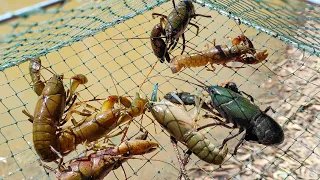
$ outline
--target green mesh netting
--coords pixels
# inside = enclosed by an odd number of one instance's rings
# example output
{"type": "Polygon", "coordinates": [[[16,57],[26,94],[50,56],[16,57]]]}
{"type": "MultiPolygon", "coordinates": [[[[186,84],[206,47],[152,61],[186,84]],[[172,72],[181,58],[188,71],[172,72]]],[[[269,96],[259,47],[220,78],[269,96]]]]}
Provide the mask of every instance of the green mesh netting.
{"type": "MultiPolygon", "coordinates": [[[[252,95],[256,104],[263,109],[271,104],[276,113],[268,112],[283,127],[286,137],[285,142],[279,146],[270,147],[248,142],[241,146],[237,156],[228,155],[226,161],[220,166],[210,165],[192,156],[186,168],[190,177],[202,179],[230,178],[237,179],[320,179],[319,157],[320,153],[319,120],[319,64],[320,46],[319,33],[320,23],[319,6],[306,4],[301,1],[237,1],[225,0],[223,1],[196,1],[195,5],[197,13],[212,15],[212,19],[200,18],[192,21],[201,28],[197,37],[195,27],[188,27],[186,33],[187,53],[204,49],[207,42],[211,48],[213,38],[219,44],[231,44],[230,39],[243,33],[252,40],[258,50],[268,50],[268,61],[257,65],[247,65],[242,69],[231,69],[216,65],[216,72],[207,72],[205,67],[187,69],[183,71],[208,84],[217,84],[232,80],[237,83],[240,89],[252,95]],[[241,19],[240,30],[234,19],[241,19]]],[[[27,58],[40,56],[44,66],[68,77],[78,73],[85,74],[89,80],[88,84],[79,87],[80,101],[96,98],[104,98],[112,94],[133,96],[157,59],[153,54],[149,40],[126,40],[132,37],[148,37],[153,26],[159,22],[159,18],[153,19],[152,12],[167,14],[172,10],[172,3],[165,1],[68,1],[60,6],[39,10],[28,11],[16,19],[5,21],[1,24],[0,77],[1,81],[0,110],[1,115],[0,130],[0,179],[55,179],[54,173],[44,169],[39,164],[32,142],[32,125],[21,111],[26,108],[28,112],[33,113],[37,98],[30,85],[27,58]],[[115,80],[116,89],[112,82],[111,75],[115,80]],[[122,38],[125,40],[114,40],[110,38],[122,38]]],[[[178,170],[166,164],[151,159],[161,159],[179,168],[168,134],[153,119],[148,111],[142,119],[136,117],[128,132],[128,138],[137,134],[141,126],[150,132],[150,138],[157,141],[162,146],[159,150],[143,157],[150,160],[130,160],[123,165],[129,179],[172,179],[178,176],[178,170]]],[[[150,97],[154,84],[159,83],[159,97],[173,90],[197,93],[198,88],[186,82],[175,80],[164,76],[174,76],[184,79],[191,79],[181,73],[172,75],[168,65],[158,63],[151,75],[160,75],[147,81],[142,88],[142,95],[150,97]]],[[[236,133],[237,129],[230,131],[220,127],[211,127],[202,132],[216,145],[220,144],[224,138],[236,133]]],[[[121,168],[110,173],[107,178],[125,179],[121,168]]],[[[81,154],[83,147],[79,146],[76,151],[64,158],[65,162],[81,154]]],[[[240,137],[228,143],[231,153],[240,137]]],[[[51,74],[47,70],[42,70],[44,79],[50,78],[51,74]]],[[[179,43],[178,48],[172,52],[172,56],[177,55],[182,51],[179,43]]],[[[212,122],[208,119],[199,121],[200,125],[212,122]]],[[[102,102],[91,102],[96,107],[100,107],[102,102]]],[[[45,163],[54,168],[58,166],[54,163],[45,163]]],[[[115,143],[119,142],[120,136],[112,139],[115,143]]],[[[185,150],[185,146],[179,145],[180,149],[185,150]]],[[[190,113],[193,113],[193,108],[189,107],[190,113]]],[[[66,80],[66,88],[70,84],[66,80]]],[[[82,119],[78,115],[75,120],[82,119]]]]}

